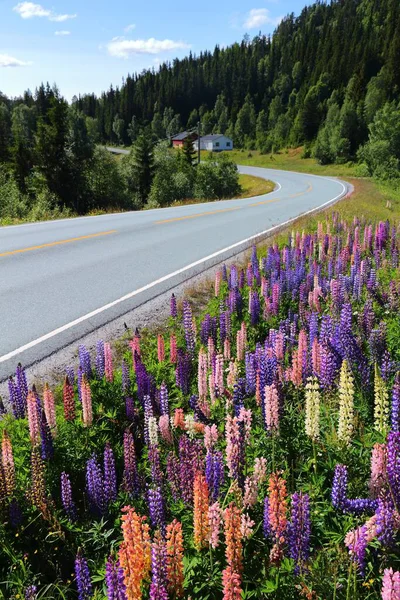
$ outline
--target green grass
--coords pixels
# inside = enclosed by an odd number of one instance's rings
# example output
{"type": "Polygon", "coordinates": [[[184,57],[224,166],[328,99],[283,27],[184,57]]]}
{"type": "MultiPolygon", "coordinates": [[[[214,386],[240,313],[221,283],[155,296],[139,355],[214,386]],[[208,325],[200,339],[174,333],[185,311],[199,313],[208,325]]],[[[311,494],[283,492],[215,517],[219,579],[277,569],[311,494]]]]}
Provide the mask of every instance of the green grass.
{"type": "Polygon", "coordinates": [[[259,177],[243,174],[239,174],[239,183],[242,189],[242,192],[239,196],[239,198],[247,198],[255,196],[262,195],[272,192],[275,188],[275,184],[271,181],[259,177]]]}

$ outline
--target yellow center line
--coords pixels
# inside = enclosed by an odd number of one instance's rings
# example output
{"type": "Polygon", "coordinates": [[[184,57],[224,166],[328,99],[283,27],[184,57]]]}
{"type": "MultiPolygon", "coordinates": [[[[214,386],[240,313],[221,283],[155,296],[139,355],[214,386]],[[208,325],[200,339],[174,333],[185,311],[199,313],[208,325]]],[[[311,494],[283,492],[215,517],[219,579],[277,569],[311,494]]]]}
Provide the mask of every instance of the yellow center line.
{"type": "Polygon", "coordinates": [[[55,246],[65,244],[72,243],[78,241],[116,233],[117,230],[109,230],[111,231],[102,232],[74,238],[67,239],[30,247],[15,250],[2,253],[0,253],[0,257],[8,256],[27,252],[55,246]]]}
{"type": "Polygon", "coordinates": [[[241,209],[242,207],[233,207],[231,208],[221,209],[213,211],[206,212],[193,214],[194,215],[190,215],[179,217],[164,220],[156,221],[155,225],[156,224],[162,224],[167,223],[184,220],[197,218],[210,215],[221,213],[229,212],[241,209]]]}

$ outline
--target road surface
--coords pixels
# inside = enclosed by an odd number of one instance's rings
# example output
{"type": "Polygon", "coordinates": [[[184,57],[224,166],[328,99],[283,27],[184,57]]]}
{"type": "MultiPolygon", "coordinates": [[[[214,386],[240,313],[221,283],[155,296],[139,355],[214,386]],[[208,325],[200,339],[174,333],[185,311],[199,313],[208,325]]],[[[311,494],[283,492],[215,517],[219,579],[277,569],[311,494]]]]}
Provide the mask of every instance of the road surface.
{"type": "Polygon", "coordinates": [[[251,245],[254,236],[337,199],[347,193],[347,185],[337,180],[297,173],[251,167],[240,167],[240,172],[267,178],[277,183],[275,191],[265,196],[143,211],[70,219],[0,228],[0,382],[14,371],[18,362],[29,366],[135,307],[180,283],[185,279],[251,245]]]}

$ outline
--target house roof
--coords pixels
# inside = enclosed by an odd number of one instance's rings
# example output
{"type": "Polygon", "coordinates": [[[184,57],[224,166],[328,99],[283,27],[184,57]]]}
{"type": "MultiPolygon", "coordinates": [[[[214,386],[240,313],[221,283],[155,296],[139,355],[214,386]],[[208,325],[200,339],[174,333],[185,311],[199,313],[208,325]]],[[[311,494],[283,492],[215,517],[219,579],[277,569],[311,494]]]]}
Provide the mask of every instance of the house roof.
{"type": "Polygon", "coordinates": [[[186,139],[187,137],[192,136],[196,136],[196,133],[194,132],[189,132],[186,131],[182,132],[173,136],[172,135],[172,140],[175,141],[182,141],[186,139]]]}
{"type": "MultiPolygon", "coordinates": [[[[209,134],[211,135],[206,135],[201,137],[201,141],[214,141],[222,137],[228,137],[221,134],[209,134]]],[[[229,139],[231,138],[226,138],[229,139]]]]}

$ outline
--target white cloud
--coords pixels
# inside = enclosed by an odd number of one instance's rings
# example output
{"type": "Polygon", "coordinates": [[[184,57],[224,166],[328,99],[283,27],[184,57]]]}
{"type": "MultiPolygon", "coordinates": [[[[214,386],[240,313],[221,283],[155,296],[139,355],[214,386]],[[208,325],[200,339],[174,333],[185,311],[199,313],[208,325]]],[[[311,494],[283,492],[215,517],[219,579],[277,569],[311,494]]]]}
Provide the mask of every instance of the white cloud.
{"type": "Polygon", "coordinates": [[[29,19],[37,17],[46,18],[54,22],[63,22],[69,19],[76,18],[77,14],[56,14],[50,10],[46,9],[41,5],[30,2],[21,2],[12,9],[16,12],[24,19],[29,19]]]}
{"type": "Polygon", "coordinates": [[[0,68],[3,67],[21,67],[26,66],[31,64],[33,63],[22,61],[11,56],[6,54],[0,54],[0,68]]]}
{"type": "Polygon", "coordinates": [[[68,36],[72,33],[69,31],[65,30],[61,30],[59,31],[55,31],[55,35],[58,36],[68,36]]]}
{"type": "Polygon", "coordinates": [[[279,24],[282,19],[282,16],[276,17],[271,17],[269,9],[264,8],[258,9],[251,9],[247,15],[246,19],[243,25],[244,28],[249,29],[253,29],[261,27],[263,25],[270,24],[275,26],[279,24]]]}
{"type": "Polygon", "coordinates": [[[115,38],[107,44],[108,53],[112,56],[126,58],[132,55],[139,54],[155,55],[161,52],[171,51],[176,50],[189,49],[191,46],[181,41],[175,41],[167,39],[163,40],[157,40],[154,38],[150,38],[146,40],[142,40],[138,39],[134,40],[129,40],[119,37],[120,38],[115,38]]]}
{"type": "Polygon", "coordinates": [[[132,24],[128,25],[128,26],[124,28],[124,32],[128,33],[132,31],[136,28],[136,24],[132,24]]]}

